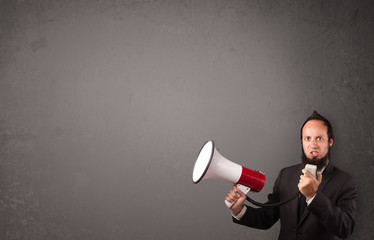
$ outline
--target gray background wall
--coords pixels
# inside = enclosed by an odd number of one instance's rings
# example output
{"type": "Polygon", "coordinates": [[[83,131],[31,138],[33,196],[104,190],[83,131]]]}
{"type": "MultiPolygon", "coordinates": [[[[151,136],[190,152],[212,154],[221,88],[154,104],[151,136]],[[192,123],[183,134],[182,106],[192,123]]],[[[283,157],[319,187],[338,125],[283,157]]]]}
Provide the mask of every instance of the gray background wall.
{"type": "Polygon", "coordinates": [[[373,125],[374,61],[374,4],[370,1],[298,1],[246,1],[242,0],[200,1],[98,1],[21,1],[1,0],[0,5],[0,239],[229,239],[277,239],[279,224],[266,232],[234,225],[222,200],[232,184],[216,180],[207,180],[197,185],[192,184],[191,176],[194,162],[201,145],[209,138],[214,139],[222,154],[233,161],[252,169],[266,172],[267,181],[263,192],[251,195],[259,201],[265,201],[280,168],[300,162],[299,128],[306,118],[316,109],[332,121],[335,132],[335,142],[332,154],[334,164],[351,173],[357,180],[359,187],[357,222],[352,239],[374,239],[373,211],[374,131],[373,125]]]}

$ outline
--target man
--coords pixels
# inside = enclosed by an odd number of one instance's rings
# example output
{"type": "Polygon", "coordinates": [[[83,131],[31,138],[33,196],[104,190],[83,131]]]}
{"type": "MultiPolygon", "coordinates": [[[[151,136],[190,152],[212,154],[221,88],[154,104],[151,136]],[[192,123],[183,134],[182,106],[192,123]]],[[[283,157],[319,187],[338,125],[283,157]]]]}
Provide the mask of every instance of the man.
{"type": "Polygon", "coordinates": [[[329,121],[315,111],[312,115],[306,120],[301,129],[302,155],[302,163],[282,169],[275,182],[273,189],[273,193],[268,195],[268,203],[276,203],[287,199],[293,195],[298,191],[301,193],[299,198],[278,207],[266,208],[255,208],[244,205],[246,195],[235,186],[227,195],[225,199],[230,202],[235,202],[231,209],[234,222],[246,226],[261,229],[268,229],[280,219],[281,229],[280,227],[279,239],[285,240],[300,239],[327,240],[334,239],[336,236],[340,238],[347,238],[352,234],[355,222],[354,221],[356,210],[357,188],[354,179],[347,173],[333,166],[330,162],[330,149],[333,143],[333,133],[331,125],[329,121]],[[317,165],[317,178],[315,178],[307,171],[304,168],[306,163],[317,165]]]}

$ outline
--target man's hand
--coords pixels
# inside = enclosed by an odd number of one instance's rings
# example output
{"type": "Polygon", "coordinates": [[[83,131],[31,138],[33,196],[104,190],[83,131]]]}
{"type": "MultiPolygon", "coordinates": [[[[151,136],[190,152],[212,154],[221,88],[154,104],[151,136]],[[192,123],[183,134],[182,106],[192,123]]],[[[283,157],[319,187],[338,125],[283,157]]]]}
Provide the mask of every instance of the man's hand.
{"type": "Polygon", "coordinates": [[[306,200],[308,200],[314,197],[322,180],[322,174],[318,173],[317,174],[317,179],[316,179],[305,169],[301,170],[304,174],[305,175],[301,175],[300,178],[298,186],[299,190],[306,198],[306,200]]]}
{"type": "Polygon", "coordinates": [[[234,202],[236,202],[230,208],[230,209],[235,216],[239,214],[243,208],[244,202],[246,199],[246,195],[238,188],[234,184],[232,191],[231,189],[227,195],[226,194],[225,200],[226,200],[231,203],[234,202]],[[238,195],[239,193],[239,197],[238,195]]]}

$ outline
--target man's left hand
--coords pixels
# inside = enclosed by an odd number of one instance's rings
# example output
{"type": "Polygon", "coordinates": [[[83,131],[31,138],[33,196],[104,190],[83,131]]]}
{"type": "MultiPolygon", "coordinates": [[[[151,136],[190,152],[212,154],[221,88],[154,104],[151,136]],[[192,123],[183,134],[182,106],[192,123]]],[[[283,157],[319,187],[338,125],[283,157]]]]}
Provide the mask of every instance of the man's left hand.
{"type": "Polygon", "coordinates": [[[318,173],[317,174],[317,179],[312,176],[309,172],[308,170],[304,169],[301,171],[305,174],[303,175],[301,175],[300,178],[298,186],[299,190],[306,198],[306,200],[308,200],[314,197],[322,180],[322,174],[318,173]]]}

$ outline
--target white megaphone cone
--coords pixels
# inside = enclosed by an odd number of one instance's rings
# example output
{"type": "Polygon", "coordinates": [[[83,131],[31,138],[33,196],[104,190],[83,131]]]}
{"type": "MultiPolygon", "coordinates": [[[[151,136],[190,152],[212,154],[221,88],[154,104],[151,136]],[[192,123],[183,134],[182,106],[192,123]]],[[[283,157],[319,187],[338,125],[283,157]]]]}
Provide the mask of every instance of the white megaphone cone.
{"type": "Polygon", "coordinates": [[[193,182],[196,184],[203,179],[208,179],[213,178],[225,180],[234,184],[240,184],[250,188],[251,191],[257,192],[261,191],[264,185],[266,180],[265,175],[257,171],[251,170],[233,162],[227,159],[221,155],[215,147],[213,140],[208,140],[201,149],[194,166],[192,178],[193,182]]]}

